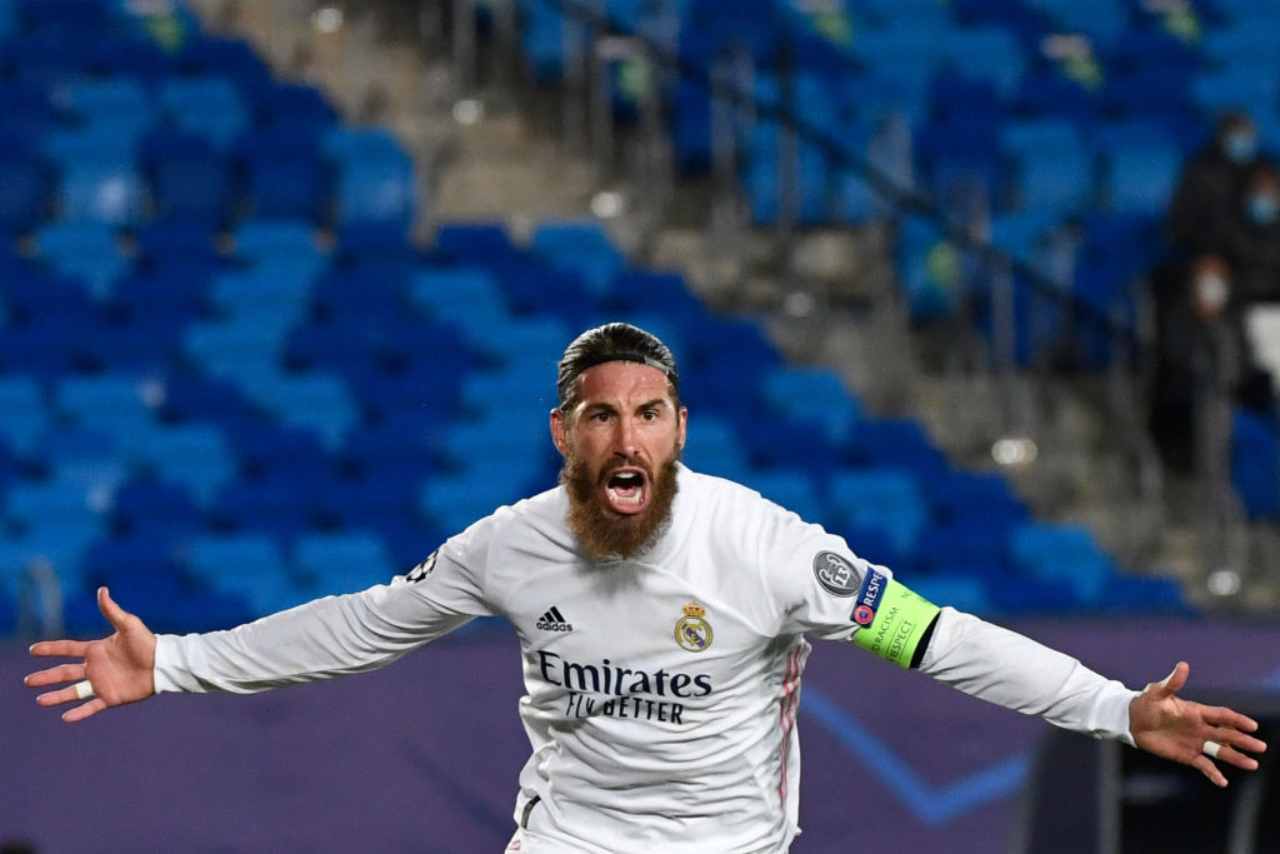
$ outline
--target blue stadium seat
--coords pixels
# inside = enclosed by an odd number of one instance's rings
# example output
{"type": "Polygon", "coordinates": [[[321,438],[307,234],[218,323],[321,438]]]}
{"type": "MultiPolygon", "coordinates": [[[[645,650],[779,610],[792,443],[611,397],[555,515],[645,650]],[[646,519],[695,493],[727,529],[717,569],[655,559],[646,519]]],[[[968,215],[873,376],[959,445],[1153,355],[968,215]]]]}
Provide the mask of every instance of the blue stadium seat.
{"type": "Polygon", "coordinates": [[[1105,191],[1109,209],[1117,213],[1162,216],[1167,210],[1181,169],[1183,158],[1182,152],[1175,146],[1166,144],[1162,146],[1137,146],[1113,149],[1108,152],[1107,186],[1105,191]]]}
{"type": "Polygon", "coordinates": [[[90,525],[54,523],[44,526],[37,526],[18,534],[0,536],[0,589],[13,598],[18,594],[21,576],[37,562],[46,562],[56,572],[64,595],[79,586],[81,579],[79,560],[89,542],[99,532],[90,525]]]}
{"type": "Polygon", "coordinates": [[[16,484],[10,489],[5,506],[5,516],[25,528],[34,528],[57,523],[84,526],[92,522],[98,512],[92,504],[90,490],[75,480],[52,480],[45,482],[16,484]]]}
{"type": "Polygon", "coordinates": [[[436,451],[439,441],[437,433],[445,428],[441,424],[441,420],[429,417],[429,413],[410,412],[403,416],[386,418],[377,424],[354,430],[345,437],[340,453],[340,460],[357,475],[372,478],[380,473],[395,474],[421,481],[436,468],[436,451]]]}
{"type": "Polygon", "coordinates": [[[540,360],[545,364],[554,364],[574,336],[566,324],[552,317],[512,320],[507,324],[502,335],[494,336],[491,329],[487,331],[480,327],[466,326],[468,345],[478,353],[489,356],[503,364],[529,360],[533,361],[540,360]]]}
{"type": "Polygon", "coordinates": [[[589,221],[579,222],[564,221],[543,223],[535,229],[531,245],[534,252],[545,258],[554,266],[579,273],[596,294],[605,291],[616,274],[625,267],[625,259],[612,243],[604,229],[597,223],[589,221]]]}
{"type": "Polygon", "coordinates": [[[104,376],[91,378],[65,378],[57,387],[55,396],[60,410],[80,424],[121,434],[153,423],[153,412],[146,399],[146,386],[135,376],[104,376]]]}
{"type": "Polygon", "coordinates": [[[1004,581],[1008,580],[1010,569],[1007,551],[1007,532],[989,524],[976,512],[953,523],[930,524],[922,531],[918,545],[917,564],[922,572],[933,574],[966,574],[976,577],[1004,581]]]}
{"type": "Polygon", "coordinates": [[[265,269],[251,269],[243,272],[227,273],[216,278],[210,294],[212,302],[230,317],[252,316],[267,313],[277,317],[300,318],[309,303],[315,275],[306,263],[296,267],[271,262],[265,269]]]}
{"type": "Polygon", "coordinates": [[[323,215],[329,196],[329,177],[314,140],[294,129],[283,129],[276,131],[250,135],[242,138],[237,144],[247,177],[246,191],[255,217],[264,220],[316,221],[323,215]]]}
{"type": "Polygon", "coordinates": [[[1070,0],[1032,0],[1033,4],[1047,14],[1062,32],[1083,32],[1106,41],[1120,33],[1127,25],[1128,11],[1122,0],[1095,0],[1089,3],[1077,3],[1070,0]]]}
{"type": "Polygon", "coordinates": [[[374,224],[399,226],[401,238],[414,216],[416,193],[412,164],[407,160],[355,161],[347,164],[339,170],[336,189],[337,221],[343,227],[374,224]]]}
{"type": "Polygon", "coordinates": [[[660,315],[670,323],[684,330],[686,337],[690,337],[693,326],[700,327],[709,314],[706,308],[693,293],[680,274],[660,271],[636,270],[622,272],[615,280],[612,290],[602,301],[600,307],[603,312],[624,316],[639,312],[660,315]]]}
{"type": "Polygon", "coordinates": [[[40,458],[52,466],[56,467],[65,462],[81,460],[98,460],[112,458],[117,453],[118,447],[116,439],[111,433],[95,427],[70,425],[55,425],[41,435],[37,446],[40,458]]]}
{"type": "Polygon", "coordinates": [[[1021,46],[1015,34],[1002,27],[989,28],[957,29],[950,31],[943,41],[943,56],[953,70],[967,77],[992,83],[1003,97],[1011,97],[1016,89],[1026,64],[1021,46]]]}
{"type": "Polygon", "coordinates": [[[942,602],[965,612],[981,615],[992,613],[995,609],[986,581],[974,576],[959,574],[940,574],[913,579],[909,584],[914,591],[930,601],[942,602]]]}
{"type": "Polygon", "coordinates": [[[412,302],[437,318],[449,317],[480,334],[486,327],[491,329],[507,325],[509,316],[504,297],[491,273],[479,268],[448,268],[444,269],[425,269],[413,275],[409,296],[412,302]]]}
{"type": "Polygon", "coordinates": [[[763,397],[777,413],[786,418],[807,421],[820,425],[826,432],[827,440],[838,442],[848,438],[860,414],[859,406],[838,375],[828,369],[787,367],[774,369],[765,374],[762,386],[763,397]]]}
{"type": "Polygon", "coordinates": [[[216,242],[215,224],[217,213],[211,209],[203,210],[193,207],[176,213],[174,218],[156,218],[135,232],[136,242],[139,253],[139,268],[154,277],[185,276],[200,280],[200,291],[203,296],[205,280],[225,265],[216,242]]]}
{"type": "Polygon", "coordinates": [[[435,238],[435,247],[441,253],[456,260],[479,263],[487,259],[511,255],[515,250],[504,225],[497,223],[446,223],[437,227],[435,238]]]}
{"type": "Polygon", "coordinates": [[[265,125],[275,125],[295,132],[302,131],[313,137],[320,137],[337,121],[337,113],[319,89],[305,84],[278,83],[253,93],[259,122],[265,125]]]}
{"type": "Polygon", "coordinates": [[[1223,111],[1230,109],[1242,109],[1260,114],[1274,113],[1280,91],[1280,75],[1275,68],[1243,67],[1229,67],[1223,70],[1199,76],[1193,81],[1191,90],[1194,103],[1210,118],[1223,111]]]}
{"type": "Polygon", "coordinates": [[[713,415],[690,415],[687,431],[687,440],[683,457],[691,468],[702,473],[740,480],[745,480],[751,469],[750,463],[731,423],[713,415]]]}
{"type": "Polygon", "coordinates": [[[223,76],[234,82],[243,100],[270,86],[272,82],[271,71],[245,40],[230,38],[202,37],[194,40],[185,47],[178,60],[180,69],[193,76],[223,76]]]}
{"type": "Polygon", "coordinates": [[[1233,414],[1233,426],[1231,450],[1231,481],[1250,519],[1280,519],[1280,432],[1271,420],[1238,408],[1233,414]]]}
{"type": "Polygon", "coordinates": [[[521,416],[548,413],[555,405],[555,389],[544,372],[531,366],[520,367],[517,363],[500,372],[473,372],[461,379],[461,401],[471,414],[480,417],[491,414],[496,416],[505,411],[514,411],[521,416]]]}
{"type": "Polygon", "coordinates": [[[1054,229],[1064,223],[1061,209],[1032,206],[1026,210],[1005,214],[992,219],[990,239],[993,245],[1017,259],[1032,262],[1043,248],[1044,241],[1054,229]]]}
{"type": "Polygon", "coordinates": [[[226,151],[249,126],[248,116],[240,96],[233,83],[222,76],[209,76],[170,79],[162,85],[159,95],[160,103],[165,113],[179,129],[206,140],[214,149],[226,151]]]}
{"type": "Polygon", "coordinates": [[[309,591],[300,580],[291,576],[277,541],[258,533],[219,537],[205,537],[194,540],[185,548],[184,563],[189,571],[213,589],[228,592],[238,592],[245,596],[256,615],[264,615],[300,604],[308,598],[309,591]]]}
{"type": "MultiPolygon", "coordinates": [[[[6,149],[28,150],[37,145],[48,133],[61,125],[62,119],[50,96],[50,87],[42,83],[12,78],[0,84],[0,109],[7,118],[2,132],[5,136],[6,149]]],[[[0,50],[0,65],[4,64],[6,58],[0,50]]]]}
{"type": "Polygon", "coordinates": [[[142,218],[144,192],[142,182],[136,170],[127,162],[78,163],[68,166],[62,176],[58,198],[62,216],[69,220],[92,220],[115,226],[133,226],[142,218]]]}
{"type": "Polygon", "coordinates": [[[89,71],[94,52],[100,40],[100,34],[81,30],[72,30],[54,25],[42,25],[37,28],[28,30],[23,36],[8,43],[5,47],[4,64],[24,81],[44,85],[54,85],[85,74],[89,71]]]}
{"type": "Polygon", "coordinates": [[[262,377],[249,387],[250,394],[262,405],[290,424],[314,431],[329,448],[336,448],[346,434],[359,420],[359,412],[344,384],[332,375],[288,376],[262,377]]]}
{"type": "Polygon", "coordinates": [[[872,466],[890,466],[904,468],[919,476],[933,477],[947,471],[948,467],[945,457],[931,442],[918,421],[903,419],[864,419],[857,424],[850,448],[852,460],[858,464],[872,466]]]}
{"type": "Polygon", "coordinates": [[[130,535],[151,539],[159,547],[182,542],[205,529],[205,512],[197,505],[190,491],[178,483],[154,477],[143,476],[132,478],[115,490],[111,500],[110,528],[130,535]]]}
{"type": "Polygon", "coordinates": [[[805,473],[793,470],[760,471],[752,469],[743,484],[756,490],[769,500],[797,514],[807,523],[823,524],[827,516],[827,508],[812,477],[805,473]]]}
{"type": "Polygon", "coordinates": [[[102,222],[55,222],[45,226],[36,235],[36,246],[39,254],[63,274],[80,278],[95,295],[103,295],[109,292],[109,284],[125,270],[126,260],[121,250],[114,229],[102,222]]]}
{"type": "Polygon", "coordinates": [[[389,131],[379,128],[359,127],[355,128],[339,126],[331,129],[323,137],[322,148],[326,156],[340,164],[347,164],[358,161],[405,161],[409,159],[403,147],[389,131]]]}
{"type": "Polygon", "coordinates": [[[34,155],[20,151],[7,150],[0,152],[0,170],[6,177],[0,184],[0,229],[9,234],[21,233],[27,231],[46,215],[51,203],[50,190],[51,183],[47,167],[34,155]]]}
{"type": "Polygon", "coordinates": [[[450,536],[462,531],[473,523],[493,512],[499,506],[511,504],[531,494],[528,487],[533,486],[505,476],[495,477],[500,472],[479,469],[450,475],[439,474],[429,477],[422,486],[419,501],[419,509],[424,517],[450,536]]]}
{"type": "Polygon", "coordinates": [[[941,523],[957,523],[965,521],[979,521],[988,532],[998,530],[1001,525],[1024,521],[1030,515],[1027,507],[1013,492],[1008,481],[996,473],[949,472],[943,475],[923,481],[933,517],[941,523]]]}
{"type": "Polygon", "coordinates": [[[88,68],[93,74],[105,77],[132,77],[152,88],[160,81],[168,77],[175,69],[175,60],[173,55],[159,44],[157,40],[142,34],[130,34],[122,37],[96,41],[91,51],[88,68]]]}
{"type": "Polygon", "coordinates": [[[840,470],[832,474],[829,487],[833,514],[855,526],[878,529],[887,532],[898,552],[908,552],[913,550],[927,518],[927,509],[919,491],[916,479],[907,471],[884,468],[863,470],[840,470]]]}
{"type": "Polygon", "coordinates": [[[66,106],[77,120],[88,125],[130,125],[139,130],[144,130],[155,121],[151,98],[145,88],[132,79],[89,80],[74,81],[62,91],[66,106]]]}
{"type": "Polygon", "coordinates": [[[1019,571],[1032,578],[1065,583],[1071,586],[1081,602],[1090,603],[1098,600],[1113,574],[1111,561],[1100,549],[1089,532],[1080,526],[1042,523],[1028,523],[1013,530],[1010,540],[1010,553],[1013,564],[1019,571]]]}
{"type": "Polygon", "coordinates": [[[389,583],[395,572],[381,538],[367,533],[353,532],[340,534],[313,534],[300,537],[294,547],[293,561],[299,572],[317,579],[317,585],[333,593],[352,592],[372,585],[389,583]]]}
{"type": "Polygon", "coordinates": [[[100,36],[103,30],[109,29],[117,10],[110,4],[101,0],[16,0],[14,6],[17,17],[25,29],[39,29],[47,27],[60,27],[67,30],[80,30],[100,36]]]}
{"type": "Polygon", "coordinates": [[[231,198],[232,174],[228,163],[206,140],[190,134],[165,133],[151,137],[143,143],[142,154],[143,170],[150,184],[153,202],[158,216],[172,220],[201,222],[213,226],[219,225],[228,218],[231,198]]]}
{"type": "Polygon", "coordinates": [[[220,431],[212,425],[191,424],[167,427],[149,431],[144,442],[132,443],[134,453],[166,481],[183,486],[202,504],[210,502],[223,484],[235,476],[237,465],[220,431]]]}
{"type": "Polygon", "coordinates": [[[313,226],[305,221],[261,221],[252,220],[241,223],[235,234],[236,256],[251,263],[291,261],[296,260],[322,263],[324,256],[317,244],[313,226]]]}

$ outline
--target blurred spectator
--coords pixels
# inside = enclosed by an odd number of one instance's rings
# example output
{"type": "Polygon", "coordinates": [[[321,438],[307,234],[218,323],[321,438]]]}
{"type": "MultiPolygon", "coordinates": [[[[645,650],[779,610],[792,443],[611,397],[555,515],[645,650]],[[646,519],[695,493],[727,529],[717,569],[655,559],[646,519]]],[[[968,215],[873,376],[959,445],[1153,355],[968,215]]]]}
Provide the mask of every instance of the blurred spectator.
{"type": "Polygon", "coordinates": [[[1230,420],[1223,417],[1223,404],[1233,404],[1265,412],[1271,411],[1273,399],[1270,377],[1257,364],[1245,334],[1239,304],[1233,297],[1233,271],[1222,256],[1204,255],[1181,268],[1170,286],[1169,300],[1160,313],[1157,332],[1157,362],[1149,424],[1155,442],[1168,469],[1187,476],[1203,471],[1214,448],[1225,447],[1230,420]]]}
{"type": "Polygon", "coordinates": [[[1238,222],[1247,180],[1252,170],[1261,162],[1257,132],[1252,119],[1244,113],[1228,113],[1219,123],[1215,137],[1189,160],[1182,171],[1169,214],[1169,225],[1175,245],[1188,257],[1224,251],[1231,232],[1238,222]]]}
{"type": "Polygon", "coordinates": [[[1245,304],[1280,301],[1280,174],[1272,164],[1260,162],[1251,172],[1234,217],[1235,222],[1224,248],[1236,275],[1238,303],[1245,304]]]}

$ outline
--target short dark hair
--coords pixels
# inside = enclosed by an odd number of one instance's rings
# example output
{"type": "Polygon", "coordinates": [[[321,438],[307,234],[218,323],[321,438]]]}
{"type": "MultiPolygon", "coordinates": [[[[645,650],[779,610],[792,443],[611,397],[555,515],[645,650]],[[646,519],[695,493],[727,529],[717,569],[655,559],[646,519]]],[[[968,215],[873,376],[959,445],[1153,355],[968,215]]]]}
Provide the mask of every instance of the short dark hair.
{"type": "Polygon", "coordinates": [[[648,365],[662,371],[667,377],[673,402],[679,406],[679,382],[676,362],[670,349],[654,335],[633,325],[621,322],[612,322],[585,331],[567,346],[559,363],[557,379],[557,394],[560,411],[567,412],[577,403],[578,379],[589,368],[610,361],[628,361],[648,365]]]}

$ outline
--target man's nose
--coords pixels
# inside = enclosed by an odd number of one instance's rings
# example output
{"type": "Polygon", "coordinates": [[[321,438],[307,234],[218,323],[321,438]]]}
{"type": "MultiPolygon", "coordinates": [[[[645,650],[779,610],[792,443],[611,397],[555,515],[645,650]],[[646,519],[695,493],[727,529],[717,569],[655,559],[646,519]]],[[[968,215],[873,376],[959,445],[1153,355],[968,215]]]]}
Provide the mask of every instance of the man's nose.
{"type": "Polygon", "coordinates": [[[633,457],[637,450],[637,433],[634,419],[625,416],[618,419],[614,439],[615,451],[628,457],[633,457]]]}

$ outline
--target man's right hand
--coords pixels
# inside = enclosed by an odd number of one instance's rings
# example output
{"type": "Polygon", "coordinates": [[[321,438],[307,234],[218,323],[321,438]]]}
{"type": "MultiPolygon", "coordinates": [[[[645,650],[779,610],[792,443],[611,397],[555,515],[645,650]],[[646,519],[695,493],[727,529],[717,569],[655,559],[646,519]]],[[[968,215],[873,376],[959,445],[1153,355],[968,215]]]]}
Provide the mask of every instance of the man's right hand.
{"type": "MultiPolygon", "coordinates": [[[[64,722],[78,722],[110,707],[141,701],[153,695],[156,637],[137,616],[125,612],[112,600],[106,587],[97,590],[98,605],[103,615],[116,631],[108,637],[93,641],[58,640],[38,642],[29,649],[34,656],[71,657],[82,659],[77,662],[61,664],[27,675],[23,681],[27,686],[38,687],[88,680],[93,688],[94,697],[62,714],[64,722]]],[[[52,706],[78,700],[75,684],[67,687],[39,694],[35,700],[42,706],[52,706]]]]}

